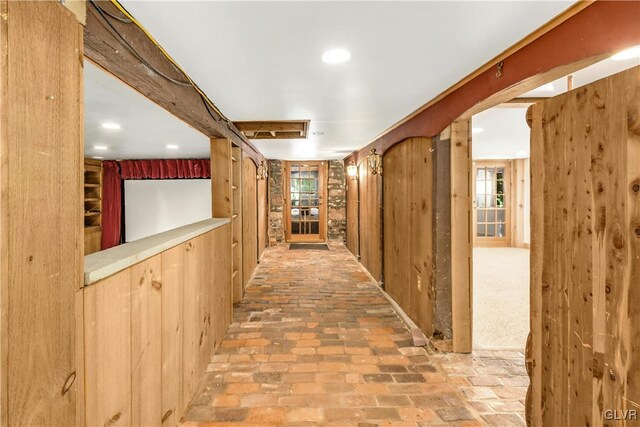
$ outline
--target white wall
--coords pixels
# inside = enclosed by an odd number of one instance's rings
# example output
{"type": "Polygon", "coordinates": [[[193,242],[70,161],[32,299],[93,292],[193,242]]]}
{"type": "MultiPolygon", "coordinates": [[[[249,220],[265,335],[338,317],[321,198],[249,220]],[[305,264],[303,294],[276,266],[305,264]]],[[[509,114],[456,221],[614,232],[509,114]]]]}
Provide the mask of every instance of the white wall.
{"type": "Polygon", "coordinates": [[[125,226],[126,232],[125,241],[128,242],[202,220],[206,219],[211,217],[211,179],[179,179],[175,180],[125,180],[125,226]]]}

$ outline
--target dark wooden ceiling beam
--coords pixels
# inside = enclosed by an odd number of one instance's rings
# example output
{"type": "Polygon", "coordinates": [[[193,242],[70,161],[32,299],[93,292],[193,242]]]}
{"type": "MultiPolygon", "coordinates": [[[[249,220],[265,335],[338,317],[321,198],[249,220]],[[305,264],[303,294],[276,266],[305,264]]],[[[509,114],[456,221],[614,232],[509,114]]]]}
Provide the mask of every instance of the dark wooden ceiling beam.
{"type": "Polygon", "coordinates": [[[103,11],[103,17],[92,3],[87,3],[87,20],[84,32],[84,56],[143,95],[210,138],[228,138],[236,145],[242,147],[244,153],[258,163],[264,158],[261,154],[235,126],[232,122],[228,121],[213,108],[206,105],[203,99],[194,87],[185,83],[187,79],[160,51],[141,29],[134,24],[120,21],[107,15],[125,18],[121,12],[109,1],[96,1],[97,6],[103,11]],[[177,84],[169,79],[184,83],[177,84]]]}

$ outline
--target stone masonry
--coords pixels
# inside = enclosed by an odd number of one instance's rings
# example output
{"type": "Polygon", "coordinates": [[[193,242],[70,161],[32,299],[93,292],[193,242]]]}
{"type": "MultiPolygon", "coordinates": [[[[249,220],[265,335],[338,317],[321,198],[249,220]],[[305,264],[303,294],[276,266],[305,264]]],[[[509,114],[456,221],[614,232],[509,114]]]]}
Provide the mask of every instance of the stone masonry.
{"type": "Polygon", "coordinates": [[[268,160],[269,170],[269,242],[284,242],[284,189],[283,184],[284,166],[284,162],[280,160],[268,160]]]}
{"type": "Polygon", "coordinates": [[[327,223],[327,236],[329,240],[335,240],[344,241],[346,230],[346,188],[344,166],[344,162],[339,160],[329,162],[329,168],[327,188],[327,214],[328,218],[327,223]]]}

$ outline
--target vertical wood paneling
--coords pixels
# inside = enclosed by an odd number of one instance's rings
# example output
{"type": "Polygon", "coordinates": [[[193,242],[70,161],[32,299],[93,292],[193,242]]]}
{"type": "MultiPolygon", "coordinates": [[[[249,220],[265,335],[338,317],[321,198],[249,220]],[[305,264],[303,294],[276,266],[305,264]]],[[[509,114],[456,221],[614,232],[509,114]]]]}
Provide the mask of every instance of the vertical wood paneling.
{"type": "Polygon", "coordinates": [[[162,347],[161,338],[162,334],[161,305],[162,300],[161,255],[159,254],[131,267],[131,276],[130,280],[131,292],[131,364],[132,386],[131,392],[132,402],[132,425],[160,425],[162,414],[162,390],[161,377],[162,347]]]}
{"type": "Polygon", "coordinates": [[[258,220],[258,257],[260,259],[268,243],[268,204],[267,187],[268,179],[257,180],[258,202],[257,208],[258,220]]]}
{"type": "Polygon", "coordinates": [[[177,426],[180,416],[186,408],[182,399],[182,368],[183,328],[182,293],[184,288],[183,275],[183,263],[185,250],[183,244],[161,253],[162,273],[162,364],[162,426],[177,426]]]}
{"type": "Polygon", "coordinates": [[[142,425],[146,426],[175,425],[182,417],[209,362],[212,355],[224,336],[232,318],[232,306],[231,251],[229,247],[231,224],[226,224],[146,260],[108,278],[83,288],[80,293],[84,293],[84,344],[86,425],[142,425]]]}
{"type": "Polygon", "coordinates": [[[74,425],[76,415],[76,343],[75,292],[80,286],[83,266],[82,203],[82,107],[83,91],[82,68],[82,28],[70,11],[56,2],[10,2],[2,2],[0,102],[0,266],[1,357],[0,421],[9,425],[74,425]]]}
{"type": "Polygon", "coordinates": [[[359,218],[360,230],[359,234],[361,263],[377,281],[382,281],[382,261],[381,196],[381,179],[380,175],[371,174],[366,158],[359,166],[360,200],[360,209],[359,218]]]}
{"type": "Polygon", "coordinates": [[[470,121],[465,120],[452,123],[451,130],[451,241],[452,325],[453,351],[458,352],[470,352],[472,348],[472,266],[471,175],[471,142],[470,121]]]}
{"type": "Polygon", "coordinates": [[[243,161],[243,181],[242,192],[243,196],[242,207],[242,216],[243,264],[243,287],[245,287],[252,276],[257,265],[258,253],[257,207],[257,198],[256,177],[257,173],[256,166],[250,158],[245,158],[243,161]]]}
{"type": "Polygon", "coordinates": [[[204,335],[202,328],[202,319],[200,315],[200,301],[203,297],[200,292],[204,278],[204,267],[201,263],[202,258],[201,254],[205,249],[203,236],[199,236],[183,244],[184,254],[183,275],[183,318],[184,324],[183,347],[183,407],[187,406],[196,389],[198,378],[198,373],[200,349],[204,335]]]}
{"type": "Polygon", "coordinates": [[[234,160],[232,164],[233,181],[233,205],[232,228],[233,275],[233,300],[235,304],[242,300],[244,287],[243,274],[243,211],[242,207],[243,191],[243,167],[242,150],[238,147],[232,147],[232,153],[234,160]]]}
{"type": "MultiPolygon", "coordinates": [[[[532,293],[531,297],[533,350],[532,399],[532,425],[603,425],[603,411],[637,409],[640,401],[640,373],[637,354],[640,343],[639,293],[640,255],[640,75],[640,66],[537,104],[533,109],[532,140],[532,293]]],[[[621,419],[616,425],[635,425],[621,419]]]]}
{"type": "Polygon", "coordinates": [[[130,291],[131,273],[128,269],[84,289],[85,343],[85,379],[86,425],[91,426],[132,426],[131,390],[132,386],[131,357],[131,302],[130,291]]]}
{"type": "Polygon", "coordinates": [[[395,145],[385,153],[384,158],[384,254],[385,289],[427,335],[431,335],[432,331],[433,298],[431,293],[433,277],[432,242],[432,173],[433,173],[431,148],[432,144],[431,138],[411,138],[395,145]]]}
{"type": "Polygon", "coordinates": [[[213,278],[213,283],[211,296],[212,318],[211,328],[212,341],[210,349],[210,354],[220,344],[226,333],[228,325],[232,322],[233,297],[232,292],[232,276],[231,272],[232,266],[231,252],[227,248],[224,243],[230,239],[231,228],[228,226],[218,228],[207,234],[207,238],[211,239],[211,252],[217,255],[212,260],[213,264],[210,270],[213,278]]]}
{"type": "Polygon", "coordinates": [[[359,256],[358,245],[358,184],[358,180],[351,179],[345,172],[347,189],[346,192],[346,245],[350,252],[356,256],[359,256]]]}

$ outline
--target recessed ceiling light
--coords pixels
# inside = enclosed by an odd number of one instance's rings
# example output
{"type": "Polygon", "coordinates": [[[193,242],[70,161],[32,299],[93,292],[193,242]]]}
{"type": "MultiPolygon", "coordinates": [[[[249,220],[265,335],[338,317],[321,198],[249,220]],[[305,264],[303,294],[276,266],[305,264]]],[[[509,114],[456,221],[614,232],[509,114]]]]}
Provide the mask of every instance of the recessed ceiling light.
{"type": "Polygon", "coordinates": [[[104,157],[100,156],[92,156],[93,159],[104,159],[104,157]]]}
{"type": "Polygon", "coordinates": [[[96,145],[92,147],[96,150],[97,150],[104,151],[102,150],[107,150],[108,148],[107,146],[101,145],[96,145]]]}
{"type": "Polygon", "coordinates": [[[111,122],[104,122],[106,123],[102,123],[102,127],[105,129],[113,130],[117,130],[121,128],[120,124],[111,122]]]}
{"type": "Polygon", "coordinates": [[[479,127],[473,127],[472,129],[472,133],[475,134],[481,133],[484,132],[484,129],[479,127]]]}
{"type": "Polygon", "coordinates": [[[326,63],[333,64],[337,64],[345,62],[351,58],[351,53],[344,49],[333,49],[326,52],[322,55],[322,60],[326,63]]]}
{"type": "Polygon", "coordinates": [[[179,146],[178,145],[168,144],[170,145],[166,145],[166,148],[171,150],[175,150],[179,149],[179,146]]]}
{"type": "Polygon", "coordinates": [[[318,131],[314,132],[313,131],[313,135],[324,135],[324,132],[318,131]]]}
{"type": "Polygon", "coordinates": [[[555,91],[555,87],[553,83],[548,83],[536,89],[536,91],[551,92],[555,91]]]}
{"type": "Polygon", "coordinates": [[[640,58],[640,45],[639,45],[627,49],[617,53],[612,56],[611,59],[616,60],[624,60],[636,58],[640,58]]]}

